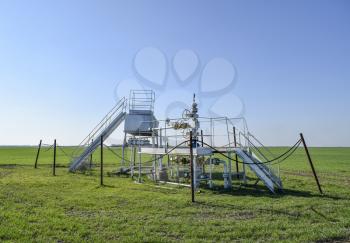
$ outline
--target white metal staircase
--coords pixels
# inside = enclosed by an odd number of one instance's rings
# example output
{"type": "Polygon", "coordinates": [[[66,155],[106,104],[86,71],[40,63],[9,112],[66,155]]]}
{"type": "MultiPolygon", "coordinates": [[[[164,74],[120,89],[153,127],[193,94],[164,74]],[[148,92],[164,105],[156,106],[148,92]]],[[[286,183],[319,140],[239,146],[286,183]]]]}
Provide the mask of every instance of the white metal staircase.
{"type": "Polygon", "coordinates": [[[250,153],[240,148],[234,148],[235,153],[243,160],[243,162],[247,164],[250,168],[256,175],[266,186],[271,192],[275,193],[275,188],[282,189],[282,183],[280,179],[269,167],[262,163],[259,159],[254,153],[250,153]]]}
{"type": "Polygon", "coordinates": [[[74,158],[70,166],[69,171],[73,172],[80,168],[84,163],[90,154],[96,150],[100,144],[100,137],[103,136],[103,140],[106,140],[120,124],[125,120],[126,114],[127,100],[124,98],[122,98],[102,120],[78,146],[74,152],[73,151],[72,157],[74,158]]]}

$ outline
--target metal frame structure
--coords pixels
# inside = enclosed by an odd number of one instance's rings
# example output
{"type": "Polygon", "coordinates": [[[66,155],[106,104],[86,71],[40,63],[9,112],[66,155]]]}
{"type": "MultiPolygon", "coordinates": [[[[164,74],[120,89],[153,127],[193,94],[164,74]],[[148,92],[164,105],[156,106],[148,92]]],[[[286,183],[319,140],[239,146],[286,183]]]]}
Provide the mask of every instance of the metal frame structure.
{"type": "MultiPolygon", "coordinates": [[[[151,145],[144,146],[140,144],[130,146],[130,157],[129,164],[125,163],[124,147],[123,145],[122,171],[129,172],[133,178],[137,173],[139,182],[143,174],[149,174],[151,179],[155,181],[177,183],[183,184],[184,180],[180,180],[180,177],[188,177],[189,168],[186,166],[172,163],[179,157],[183,157],[191,158],[191,175],[193,171],[192,180],[195,188],[198,188],[203,181],[207,183],[211,189],[214,184],[212,175],[215,164],[211,162],[215,159],[214,151],[225,154],[227,159],[221,159],[219,163],[223,169],[222,176],[224,180],[224,188],[228,189],[232,188],[232,182],[234,178],[245,183],[247,182],[246,171],[246,164],[256,174],[259,180],[263,181],[266,186],[274,193],[276,189],[282,189],[282,184],[278,174],[275,169],[267,165],[259,164],[261,160],[261,156],[252,152],[251,145],[252,135],[249,133],[247,124],[244,118],[210,117],[200,117],[198,114],[198,109],[194,97],[191,110],[185,110],[181,118],[175,118],[156,121],[161,125],[153,128],[152,136],[145,137],[151,140],[151,145]],[[142,154],[147,154],[153,157],[152,161],[142,162],[142,154]],[[242,172],[238,171],[238,158],[242,159],[242,172]],[[190,144],[195,150],[190,152],[188,141],[184,143],[188,139],[196,142],[190,144]],[[208,173],[206,171],[206,165],[202,160],[206,158],[209,163],[208,173]],[[236,161],[236,173],[232,172],[232,162],[236,161]],[[204,140],[212,148],[204,147],[204,140]],[[236,128],[238,122],[241,126],[241,129],[236,128]],[[175,174],[176,179],[171,181],[175,174]],[[201,128],[206,130],[204,133],[201,128]]],[[[146,138],[141,134],[132,134],[133,139],[138,138],[146,138]]],[[[143,121],[146,123],[152,123],[155,121],[143,121]]],[[[128,136],[125,132],[124,142],[128,136]]]]}
{"type": "MultiPolygon", "coordinates": [[[[237,118],[219,117],[200,117],[198,107],[194,95],[191,109],[185,109],[181,117],[158,120],[154,117],[154,109],[155,95],[152,90],[131,90],[129,100],[122,98],[84,140],[73,154],[74,158],[69,171],[76,171],[89,161],[91,166],[91,155],[97,147],[101,145],[101,186],[103,182],[103,157],[102,150],[104,140],[124,121],[124,136],[123,140],[120,173],[128,173],[133,177],[137,174],[137,181],[142,183],[142,176],[147,175],[153,180],[159,182],[173,183],[188,186],[189,177],[192,190],[192,201],[194,201],[194,191],[204,183],[212,189],[214,185],[213,175],[215,166],[221,167],[224,189],[231,189],[233,185],[233,180],[236,179],[240,185],[247,182],[246,165],[257,177],[256,184],[260,181],[273,193],[283,188],[279,173],[279,163],[291,155],[299,145],[303,143],[320,192],[322,193],[320,185],[303,137],[291,148],[285,153],[277,157],[254,136],[249,132],[246,120],[242,117],[237,118]],[[143,162],[143,154],[151,155],[152,159],[143,162]],[[127,159],[125,154],[127,147],[130,151],[130,159],[127,159]],[[232,172],[232,165],[235,161],[236,172],[232,172]],[[243,164],[240,171],[239,164],[243,164]]],[[[36,156],[39,156],[41,142],[36,156]]],[[[219,172],[216,168],[215,173],[219,172]]]]}

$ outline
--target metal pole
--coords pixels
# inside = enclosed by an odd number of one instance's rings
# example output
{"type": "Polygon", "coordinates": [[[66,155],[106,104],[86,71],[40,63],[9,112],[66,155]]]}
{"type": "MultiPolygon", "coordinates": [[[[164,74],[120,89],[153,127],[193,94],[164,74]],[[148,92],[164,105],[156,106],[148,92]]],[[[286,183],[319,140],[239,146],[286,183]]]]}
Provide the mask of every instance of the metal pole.
{"type": "Polygon", "coordinates": [[[138,176],[138,182],[140,183],[142,182],[141,177],[141,143],[139,140],[139,146],[138,148],[139,152],[138,150],[139,154],[139,159],[138,157],[139,161],[138,176]]]}
{"type": "Polygon", "coordinates": [[[53,167],[53,176],[56,176],[56,138],[54,141],[54,152],[53,167]]]}
{"type": "Polygon", "coordinates": [[[229,151],[228,154],[229,159],[228,162],[228,171],[229,177],[228,181],[229,185],[229,188],[232,188],[232,162],[231,155],[231,151],[229,151]]]}
{"type": "Polygon", "coordinates": [[[124,136],[122,148],[122,156],[121,167],[124,168],[125,164],[125,153],[126,139],[126,133],[124,133],[124,136]]]}
{"type": "Polygon", "coordinates": [[[204,147],[204,143],[203,134],[203,130],[201,130],[201,143],[202,147],[204,147]]]}
{"type": "Polygon", "coordinates": [[[191,180],[191,198],[192,202],[195,202],[194,187],[194,178],[193,161],[193,144],[192,135],[192,131],[190,131],[190,164],[191,180]]]}
{"type": "Polygon", "coordinates": [[[167,154],[167,167],[170,168],[170,155],[168,153],[168,149],[169,145],[167,140],[166,144],[166,148],[165,151],[167,154]]]}
{"type": "Polygon", "coordinates": [[[210,135],[211,133],[210,138],[210,145],[213,146],[213,122],[211,117],[210,119],[210,135]]]}
{"type": "Polygon", "coordinates": [[[210,155],[210,159],[209,162],[210,160],[209,171],[210,169],[209,174],[210,181],[209,184],[209,188],[212,188],[213,187],[212,176],[212,155],[210,155]]]}
{"type": "Polygon", "coordinates": [[[321,186],[318,179],[313,163],[311,157],[309,153],[308,148],[305,141],[304,137],[302,133],[300,133],[300,135],[305,151],[309,162],[315,179],[319,190],[322,195],[323,193],[323,192],[321,188],[321,186]]]}
{"type": "Polygon", "coordinates": [[[103,135],[101,135],[100,140],[101,153],[100,164],[100,185],[103,186],[103,135]]]}
{"type": "Polygon", "coordinates": [[[133,147],[133,152],[132,167],[132,180],[134,176],[134,173],[136,165],[136,144],[134,144],[133,147]]]}
{"type": "Polygon", "coordinates": [[[38,160],[41,148],[42,142],[42,140],[40,140],[38,147],[36,158],[35,163],[34,169],[35,168],[36,170],[37,166],[38,160]]]}
{"type": "MultiPolygon", "coordinates": [[[[238,158],[237,153],[235,153],[236,167],[237,179],[239,179],[239,173],[238,175],[239,171],[238,158]]],[[[234,126],[233,128],[234,144],[235,149],[237,147],[236,134],[236,129],[234,126]]]]}

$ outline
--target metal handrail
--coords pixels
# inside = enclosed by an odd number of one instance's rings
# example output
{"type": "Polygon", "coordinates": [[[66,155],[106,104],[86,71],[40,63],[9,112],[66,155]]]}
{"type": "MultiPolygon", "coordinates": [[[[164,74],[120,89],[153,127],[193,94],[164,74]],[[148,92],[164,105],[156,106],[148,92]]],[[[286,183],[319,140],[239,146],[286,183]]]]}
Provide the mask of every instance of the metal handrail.
{"type": "Polygon", "coordinates": [[[106,124],[110,124],[111,121],[113,116],[117,114],[119,114],[125,110],[126,108],[127,99],[124,97],[121,99],[120,99],[117,103],[105,116],[92,130],[82,141],[77,147],[77,149],[73,151],[72,155],[74,158],[74,155],[78,152],[80,147],[83,147],[89,144],[94,137],[95,139],[96,134],[102,131],[106,125],[106,124]]]}
{"type": "Polygon", "coordinates": [[[153,111],[154,109],[155,94],[154,91],[150,90],[132,90],[130,91],[129,100],[129,109],[131,110],[135,109],[139,109],[146,108],[144,109],[149,110],[153,111]]]}

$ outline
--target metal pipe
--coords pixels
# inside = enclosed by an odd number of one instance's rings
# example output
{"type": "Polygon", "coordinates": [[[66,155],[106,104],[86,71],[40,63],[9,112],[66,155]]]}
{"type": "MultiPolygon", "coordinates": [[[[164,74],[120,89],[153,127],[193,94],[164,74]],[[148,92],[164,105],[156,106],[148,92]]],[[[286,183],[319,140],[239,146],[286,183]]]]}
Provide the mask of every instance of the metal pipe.
{"type": "Polygon", "coordinates": [[[121,166],[124,167],[125,165],[125,153],[126,139],[126,134],[124,131],[124,135],[122,149],[122,159],[121,166]]]}
{"type": "MultiPolygon", "coordinates": [[[[204,147],[204,141],[203,134],[203,130],[201,130],[201,146],[204,147]]],[[[202,172],[204,175],[205,171],[205,163],[203,163],[202,168],[202,172]]],[[[204,159],[204,156],[203,157],[204,159]]]]}
{"type": "Polygon", "coordinates": [[[210,157],[209,164],[210,162],[209,167],[210,171],[209,172],[209,180],[210,178],[209,183],[209,188],[213,188],[212,175],[212,155],[210,155],[210,157]]]}
{"type": "Polygon", "coordinates": [[[139,169],[138,167],[139,173],[138,178],[138,182],[141,183],[141,144],[139,144],[139,169]]]}
{"type": "Polygon", "coordinates": [[[228,119],[227,118],[225,119],[227,132],[228,144],[231,145],[230,135],[228,123],[228,119]]]}
{"type": "Polygon", "coordinates": [[[228,161],[228,173],[227,171],[229,178],[228,177],[229,188],[233,187],[232,186],[232,165],[231,152],[228,152],[228,156],[230,159],[228,161]]]}

